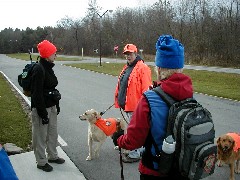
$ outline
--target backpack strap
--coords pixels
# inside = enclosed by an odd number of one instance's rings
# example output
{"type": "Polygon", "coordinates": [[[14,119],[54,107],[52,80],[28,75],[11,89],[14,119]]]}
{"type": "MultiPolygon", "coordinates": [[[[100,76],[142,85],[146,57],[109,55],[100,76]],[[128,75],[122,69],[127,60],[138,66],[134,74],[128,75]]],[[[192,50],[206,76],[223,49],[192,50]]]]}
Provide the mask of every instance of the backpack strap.
{"type": "Polygon", "coordinates": [[[161,154],[161,153],[152,135],[152,140],[154,147],[156,151],[156,157],[159,158],[161,154]]]}
{"type": "MultiPolygon", "coordinates": [[[[170,108],[173,104],[177,102],[177,101],[174,100],[171,96],[164,92],[160,86],[156,86],[158,87],[152,89],[155,93],[159,95],[168,106],[170,108]]],[[[172,135],[171,124],[170,120],[171,121],[170,117],[169,119],[168,117],[167,124],[167,130],[165,138],[170,135],[172,135]]],[[[157,155],[160,155],[161,154],[157,145],[154,139],[155,138],[151,138],[153,139],[153,144],[155,148],[157,155]]]]}
{"type": "Polygon", "coordinates": [[[163,100],[163,101],[167,103],[168,107],[171,107],[174,103],[178,102],[174,100],[171,96],[164,92],[160,86],[155,87],[157,88],[151,89],[158,94],[163,100]]]}

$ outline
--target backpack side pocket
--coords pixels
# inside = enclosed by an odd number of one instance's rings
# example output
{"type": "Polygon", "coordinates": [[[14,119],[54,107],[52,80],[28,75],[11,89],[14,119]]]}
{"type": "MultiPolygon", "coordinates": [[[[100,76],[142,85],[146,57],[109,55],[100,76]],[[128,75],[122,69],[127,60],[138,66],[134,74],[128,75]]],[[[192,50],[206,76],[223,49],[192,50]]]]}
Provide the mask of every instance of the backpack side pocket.
{"type": "Polygon", "coordinates": [[[189,176],[188,174],[189,179],[194,180],[196,180],[204,178],[214,173],[215,166],[217,159],[217,147],[212,142],[208,141],[199,145],[196,147],[194,152],[193,157],[189,171],[189,176]]]}

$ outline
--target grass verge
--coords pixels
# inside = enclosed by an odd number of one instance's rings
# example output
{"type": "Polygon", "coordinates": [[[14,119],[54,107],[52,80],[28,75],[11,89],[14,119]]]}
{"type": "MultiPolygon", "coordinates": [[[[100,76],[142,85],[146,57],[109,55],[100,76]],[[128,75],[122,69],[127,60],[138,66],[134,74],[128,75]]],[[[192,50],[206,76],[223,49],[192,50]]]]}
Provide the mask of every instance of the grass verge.
{"type": "MultiPolygon", "coordinates": [[[[240,74],[224,73],[206,71],[194,70],[189,70],[185,69],[184,72],[187,75],[191,77],[193,81],[194,91],[200,93],[226,98],[240,101],[240,74]]],[[[97,64],[93,63],[79,63],[77,64],[66,64],[67,66],[71,66],[83,69],[85,69],[101,73],[109,74],[114,76],[118,76],[124,64],[120,63],[104,63],[103,66],[98,66],[97,64]]],[[[150,67],[152,71],[152,79],[156,81],[156,74],[153,66],[150,66],[150,67]]]]}
{"type": "Polygon", "coordinates": [[[13,143],[20,147],[25,151],[29,151],[29,146],[31,143],[31,127],[30,120],[26,112],[24,112],[23,108],[15,92],[1,73],[0,74],[0,127],[0,143],[2,144],[9,143],[13,143]]]}

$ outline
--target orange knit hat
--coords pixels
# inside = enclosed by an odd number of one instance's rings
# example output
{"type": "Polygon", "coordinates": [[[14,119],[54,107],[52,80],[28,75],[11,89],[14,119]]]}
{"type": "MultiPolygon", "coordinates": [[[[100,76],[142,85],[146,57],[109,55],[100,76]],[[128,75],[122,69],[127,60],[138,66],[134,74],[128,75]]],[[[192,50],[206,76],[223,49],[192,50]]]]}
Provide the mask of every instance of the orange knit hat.
{"type": "Polygon", "coordinates": [[[40,56],[40,57],[44,58],[48,58],[49,57],[53,54],[56,53],[57,49],[55,45],[54,45],[50,42],[48,40],[44,40],[37,45],[37,46],[40,56]]]}

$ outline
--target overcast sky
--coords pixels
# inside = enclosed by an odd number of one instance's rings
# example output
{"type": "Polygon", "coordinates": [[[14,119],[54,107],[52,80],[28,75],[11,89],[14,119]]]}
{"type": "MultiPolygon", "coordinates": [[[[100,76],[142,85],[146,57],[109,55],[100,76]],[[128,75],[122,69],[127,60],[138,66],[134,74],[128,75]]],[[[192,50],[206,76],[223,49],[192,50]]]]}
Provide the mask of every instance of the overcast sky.
{"type": "MultiPolygon", "coordinates": [[[[38,26],[42,27],[47,26],[55,26],[57,21],[67,16],[73,18],[73,19],[83,17],[87,11],[88,5],[88,0],[0,0],[0,31],[4,29],[9,27],[14,29],[17,28],[25,30],[27,26],[35,30],[38,26]]],[[[159,0],[97,0],[97,4],[101,7],[103,12],[111,9],[113,10],[120,6],[125,7],[131,7],[150,4],[151,5],[159,0]]]]}

